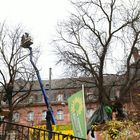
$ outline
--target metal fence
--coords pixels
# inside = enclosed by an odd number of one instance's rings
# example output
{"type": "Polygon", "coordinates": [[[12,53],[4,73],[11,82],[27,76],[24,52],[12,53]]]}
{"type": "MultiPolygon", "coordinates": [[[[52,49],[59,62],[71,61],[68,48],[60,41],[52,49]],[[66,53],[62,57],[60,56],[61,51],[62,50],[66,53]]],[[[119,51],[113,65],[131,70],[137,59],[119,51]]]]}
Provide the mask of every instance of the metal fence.
{"type": "Polygon", "coordinates": [[[0,121],[0,140],[86,140],[82,138],[75,137],[71,135],[62,134],[60,131],[60,133],[48,131],[48,130],[41,129],[27,126],[13,123],[8,122],[4,121],[0,121]]]}

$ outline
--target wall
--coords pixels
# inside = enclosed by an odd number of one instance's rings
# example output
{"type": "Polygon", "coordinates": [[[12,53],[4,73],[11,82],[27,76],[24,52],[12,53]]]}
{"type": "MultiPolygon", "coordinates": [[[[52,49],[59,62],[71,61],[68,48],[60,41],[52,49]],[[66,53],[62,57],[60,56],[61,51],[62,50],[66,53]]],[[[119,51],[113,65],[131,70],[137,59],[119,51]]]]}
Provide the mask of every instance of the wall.
{"type": "MultiPolygon", "coordinates": [[[[45,124],[46,121],[44,120],[43,122],[42,117],[42,112],[46,110],[47,109],[45,105],[31,105],[33,106],[21,107],[23,108],[19,108],[14,112],[19,112],[20,114],[20,119],[18,123],[21,124],[30,126],[35,125],[45,124]],[[35,112],[34,113],[34,121],[27,121],[27,113],[31,111],[35,112]]],[[[57,119],[56,114],[57,116],[57,110],[62,109],[64,112],[64,120],[56,120],[57,122],[57,124],[70,124],[70,118],[67,105],[65,106],[63,106],[59,104],[58,106],[58,104],[53,106],[52,106],[55,118],[57,119]]]]}

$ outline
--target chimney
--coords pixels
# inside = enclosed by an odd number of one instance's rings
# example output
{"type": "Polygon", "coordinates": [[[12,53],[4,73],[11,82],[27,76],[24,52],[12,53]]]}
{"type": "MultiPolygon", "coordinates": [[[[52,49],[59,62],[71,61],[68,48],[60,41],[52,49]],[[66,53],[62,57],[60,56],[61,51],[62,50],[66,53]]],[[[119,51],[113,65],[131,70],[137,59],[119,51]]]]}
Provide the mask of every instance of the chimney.
{"type": "Polygon", "coordinates": [[[140,58],[140,56],[138,50],[135,46],[133,49],[133,50],[132,54],[134,58],[135,62],[140,58]]]}

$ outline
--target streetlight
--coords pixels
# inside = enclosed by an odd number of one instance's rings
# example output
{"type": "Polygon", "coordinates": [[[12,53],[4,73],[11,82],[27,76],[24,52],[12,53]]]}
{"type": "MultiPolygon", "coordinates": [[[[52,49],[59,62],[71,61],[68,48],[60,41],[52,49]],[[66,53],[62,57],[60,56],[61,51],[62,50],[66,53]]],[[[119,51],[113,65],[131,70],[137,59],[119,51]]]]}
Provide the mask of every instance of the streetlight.
{"type": "MultiPolygon", "coordinates": [[[[34,63],[32,59],[33,54],[32,52],[32,48],[29,46],[33,44],[33,42],[31,38],[28,33],[24,33],[26,34],[22,35],[21,42],[21,47],[29,49],[30,53],[30,61],[34,68],[39,82],[40,86],[44,99],[45,103],[47,107],[46,123],[46,125],[49,131],[52,131],[52,124],[56,124],[56,120],[55,120],[51,106],[50,106],[48,98],[46,94],[46,90],[44,89],[42,81],[40,75],[39,71],[34,63]]],[[[48,137],[50,140],[52,136],[50,132],[48,137]]]]}

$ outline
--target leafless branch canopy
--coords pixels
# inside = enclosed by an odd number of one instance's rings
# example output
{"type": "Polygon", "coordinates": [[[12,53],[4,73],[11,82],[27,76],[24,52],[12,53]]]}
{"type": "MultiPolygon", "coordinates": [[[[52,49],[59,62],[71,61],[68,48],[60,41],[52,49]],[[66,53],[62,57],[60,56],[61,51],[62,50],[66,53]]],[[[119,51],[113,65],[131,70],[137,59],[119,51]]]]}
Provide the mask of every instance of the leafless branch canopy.
{"type": "MultiPolygon", "coordinates": [[[[67,67],[66,71],[76,77],[81,76],[93,77],[93,82],[97,87],[99,91],[99,95],[101,99],[108,94],[105,89],[105,80],[104,75],[107,74],[114,73],[112,74],[124,75],[123,82],[124,86],[121,91],[125,94],[130,88],[130,86],[140,79],[136,76],[139,70],[139,59],[135,64],[135,72],[132,73],[133,51],[135,47],[139,49],[140,37],[140,6],[138,1],[133,1],[124,2],[117,0],[111,0],[107,1],[101,0],[73,0],[72,3],[76,10],[71,15],[69,19],[58,24],[58,34],[57,38],[53,41],[56,49],[56,53],[59,58],[58,63],[62,63],[67,67]]],[[[118,78],[117,80],[111,81],[111,85],[114,82],[118,82],[118,78]]]]}
{"type": "MultiPolygon", "coordinates": [[[[0,24],[0,66],[1,64],[0,73],[0,80],[1,94],[3,94],[3,100],[7,102],[9,106],[9,109],[11,112],[12,113],[14,109],[17,105],[19,103],[27,97],[30,93],[33,85],[33,81],[35,80],[35,73],[33,68],[29,60],[29,52],[22,48],[20,46],[21,37],[23,33],[23,32],[20,25],[14,29],[8,29],[5,23],[4,24],[0,24]],[[28,92],[21,93],[20,91],[24,90],[22,89],[26,89],[28,92]]],[[[36,51],[35,51],[36,53],[38,52],[36,51]]],[[[36,59],[37,61],[37,56],[36,59]]]]}

